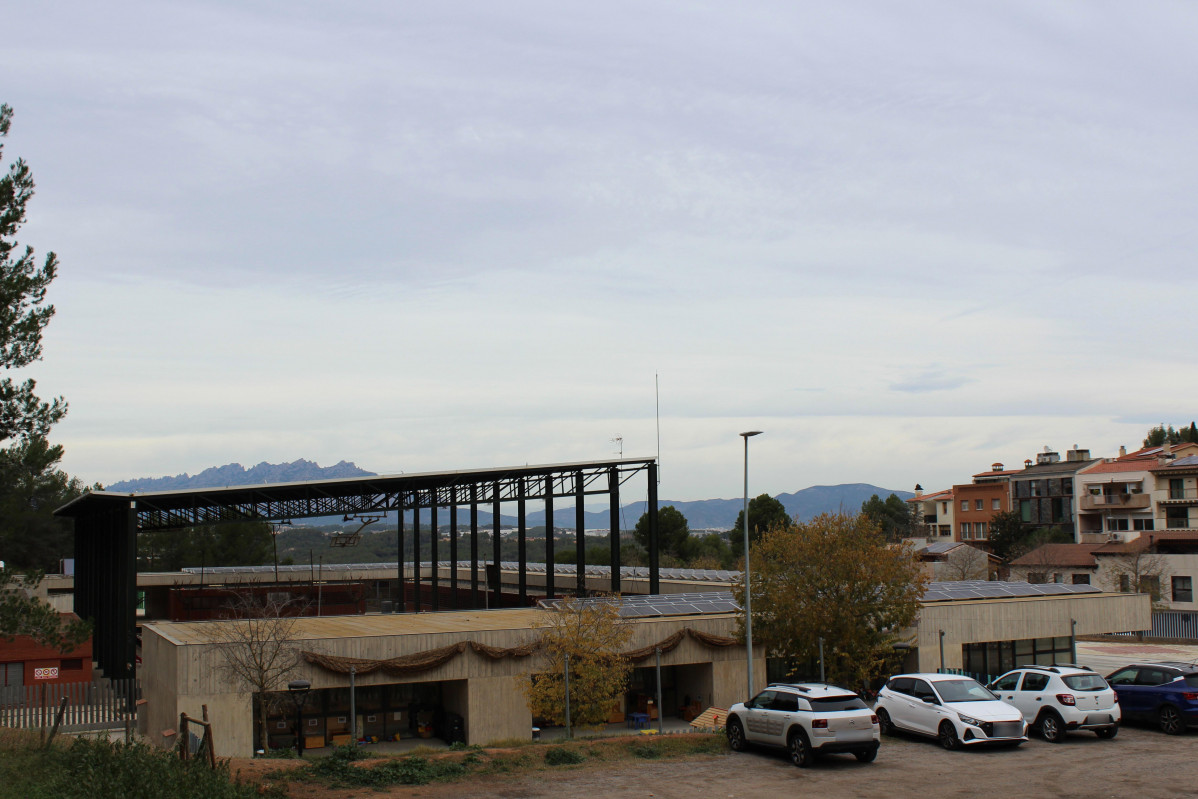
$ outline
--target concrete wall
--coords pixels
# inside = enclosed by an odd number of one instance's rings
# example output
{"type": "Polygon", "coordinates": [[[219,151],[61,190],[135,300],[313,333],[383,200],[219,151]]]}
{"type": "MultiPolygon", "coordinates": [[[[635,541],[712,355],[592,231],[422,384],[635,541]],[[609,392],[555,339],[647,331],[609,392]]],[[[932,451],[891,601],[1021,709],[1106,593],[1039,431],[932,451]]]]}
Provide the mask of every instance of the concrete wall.
{"type": "MultiPolygon", "coordinates": [[[[143,629],[143,685],[145,729],[149,739],[161,746],[173,746],[174,736],[163,735],[164,730],[177,729],[179,712],[200,717],[202,704],[208,705],[219,756],[246,756],[257,747],[248,688],[238,684],[225,669],[219,652],[205,637],[205,626],[223,622],[182,623],[146,624],[143,629]]],[[[518,679],[541,668],[540,656],[493,660],[467,650],[440,667],[404,679],[377,672],[356,677],[358,687],[413,682],[441,682],[445,706],[465,716],[467,741],[475,744],[510,738],[530,738],[531,718],[518,679]]],[[[498,647],[513,647],[535,635],[529,628],[470,630],[469,614],[462,614],[462,631],[302,639],[301,648],[330,655],[379,660],[434,649],[466,639],[498,647]]],[[[743,646],[708,647],[688,637],[661,658],[663,666],[720,663],[720,668],[702,692],[706,703],[726,707],[745,698],[745,651],[743,646]]],[[[725,615],[636,621],[629,649],[652,645],[685,625],[718,635],[735,636],[735,616],[725,615]]],[[[304,662],[290,679],[309,679],[313,690],[348,686],[348,675],[333,673],[304,662]]],[[[300,619],[296,630],[339,629],[352,632],[356,616],[337,619],[300,619]]],[[[384,617],[397,631],[420,624],[420,618],[399,615],[384,617]]],[[[757,686],[765,686],[765,652],[755,646],[757,686]]]]}
{"type": "Polygon", "coordinates": [[[963,668],[963,644],[970,643],[1070,636],[1072,619],[1077,622],[1076,633],[1082,635],[1147,629],[1150,625],[1151,603],[1147,594],[1091,594],[1074,597],[1017,598],[1006,600],[988,600],[929,603],[921,608],[918,626],[919,670],[936,671],[940,666],[940,630],[944,631],[944,668],[963,668]]]}

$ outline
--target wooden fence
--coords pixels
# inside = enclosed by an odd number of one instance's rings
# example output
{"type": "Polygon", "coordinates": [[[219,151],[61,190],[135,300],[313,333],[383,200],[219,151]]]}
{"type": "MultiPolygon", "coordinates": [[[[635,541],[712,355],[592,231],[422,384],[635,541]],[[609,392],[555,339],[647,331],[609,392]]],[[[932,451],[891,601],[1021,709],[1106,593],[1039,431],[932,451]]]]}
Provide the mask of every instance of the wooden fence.
{"type": "Polygon", "coordinates": [[[136,715],[137,701],[140,697],[140,683],[135,679],[82,683],[54,683],[0,688],[0,726],[27,729],[38,729],[51,727],[65,698],[66,704],[59,730],[65,732],[78,732],[120,729],[136,715]]]}

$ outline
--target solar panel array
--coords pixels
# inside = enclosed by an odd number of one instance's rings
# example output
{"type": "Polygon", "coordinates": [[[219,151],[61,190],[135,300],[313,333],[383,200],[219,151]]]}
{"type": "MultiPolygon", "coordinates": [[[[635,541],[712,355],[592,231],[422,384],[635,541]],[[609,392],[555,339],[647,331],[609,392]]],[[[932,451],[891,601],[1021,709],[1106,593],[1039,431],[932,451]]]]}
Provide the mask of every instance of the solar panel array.
{"type": "Polygon", "coordinates": [[[596,603],[619,602],[619,615],[624,618],[639,618],[726,613],[739,610],[739,606],[729,592],[700,592],[695,593],[637,596],[623,596],[618,599],[610,598],[595,598],[579,600],[556,599],[552,600],[541,600],[538,604],[541,608],[558,609],[570,602],[596,603]]]}
{"type": "MultiPolygon", "coordinates": [[[[728,583],[739,581],[741,572],[737,571],[670,568],[659,569],[661,579],[703,582],[728,583]]],[[[198,574],[202,571],[207,574],[250,574],[273,573],[276,568],[272,565],[259,566],[229,566],[200,568],[190,567],[181,569],[181,573],[198,574]]],[[[321,568],[326,571],[335,570],[398,570],[398,562],[378,563],[325,563],[321,568]]],[[[622,577],[649,579],[649,567],[633,566],[622,566],[620,570],[622,577]]],[[[611,566],[586,565],[584,573],[588,576],[599,577],[610,577],[611,566]]],[[[315,567],[307,564],[277,566],[280,573],[308,572],[315,567]]],[[[555,564],[554,574],[575,576],[577,567],[573,564],[555,564]]],[[[530,574],[545,574],[546,563],[526,563],[526,572],[530,574]]],[[[502,571],[516,572],[519,568],[519,562],[506,561],[499,563],[502,571]]],[[[470,569],[471,561],[457,561],[458,569],[470,569]]],[[[438,561],[438,567],[448,568],[454,565],[449,561],[438,561]]],[[[431,561],[420,564],[426,568],[431,568],[431,561]]],[[[480,567],[491,561],[479,561],[480,567]]],[[[406,563],[404,568],[411,568],[412,563],[406,563]]]]}
{"type": "Polygon", "coordinates": [[[953,582],[931,582],[921,598],[924,602],[949,600],[1054,596],[1073,594],[1102,593],[1095,586],[1055,583],[1038,584],[1017,582],[977,581],[957,581],[953,582]]]}

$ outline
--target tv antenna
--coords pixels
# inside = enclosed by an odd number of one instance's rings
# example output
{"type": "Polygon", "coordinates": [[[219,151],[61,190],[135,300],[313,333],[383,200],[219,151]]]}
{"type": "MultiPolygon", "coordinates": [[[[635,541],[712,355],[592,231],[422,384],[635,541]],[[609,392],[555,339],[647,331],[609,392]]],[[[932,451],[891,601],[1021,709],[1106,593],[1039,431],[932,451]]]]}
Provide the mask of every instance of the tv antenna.
{"type": "Polygon", "coordinates": [[[617,444],[618,452],[620,458],[622,459],[623,455],[623,436],[616,436],[610,439],[611,443],[617,444]]]}

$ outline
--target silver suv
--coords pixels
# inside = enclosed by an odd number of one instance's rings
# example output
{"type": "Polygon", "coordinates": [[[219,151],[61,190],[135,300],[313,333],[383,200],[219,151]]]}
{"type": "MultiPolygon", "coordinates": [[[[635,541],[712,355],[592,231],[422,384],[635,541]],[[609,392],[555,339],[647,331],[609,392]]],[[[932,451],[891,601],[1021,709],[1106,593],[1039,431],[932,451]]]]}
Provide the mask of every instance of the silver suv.
{"type": "Polygon", "coordinates": [[[880,744],[880,730],[877,717],[858,695],[846,689],[826,684],[801,683],[797,684],[773,684],[749,701],[732,705],[726,723],[726,732],[730,748],[740,752],[750,743],[786,749],[792,762],[799,767],[809,767],[817,754],[852,752],[861,763],[874,761],[880,744]]]}
{"type": "Polygon", "coordinates": [[[1109,739],[1117,735],[1121,718],[1121,711],[1117,695],[1104,678],[1088,668],[1067,664],[1050,666],[1022,666],[1003,674],[988,686],[1004,701],[1017,707],[1027,721],[1035,727],[1047,742],[1060,743],[1067,731],[1088,730],[1095,732],[1098,737],[1109,739]]]}

